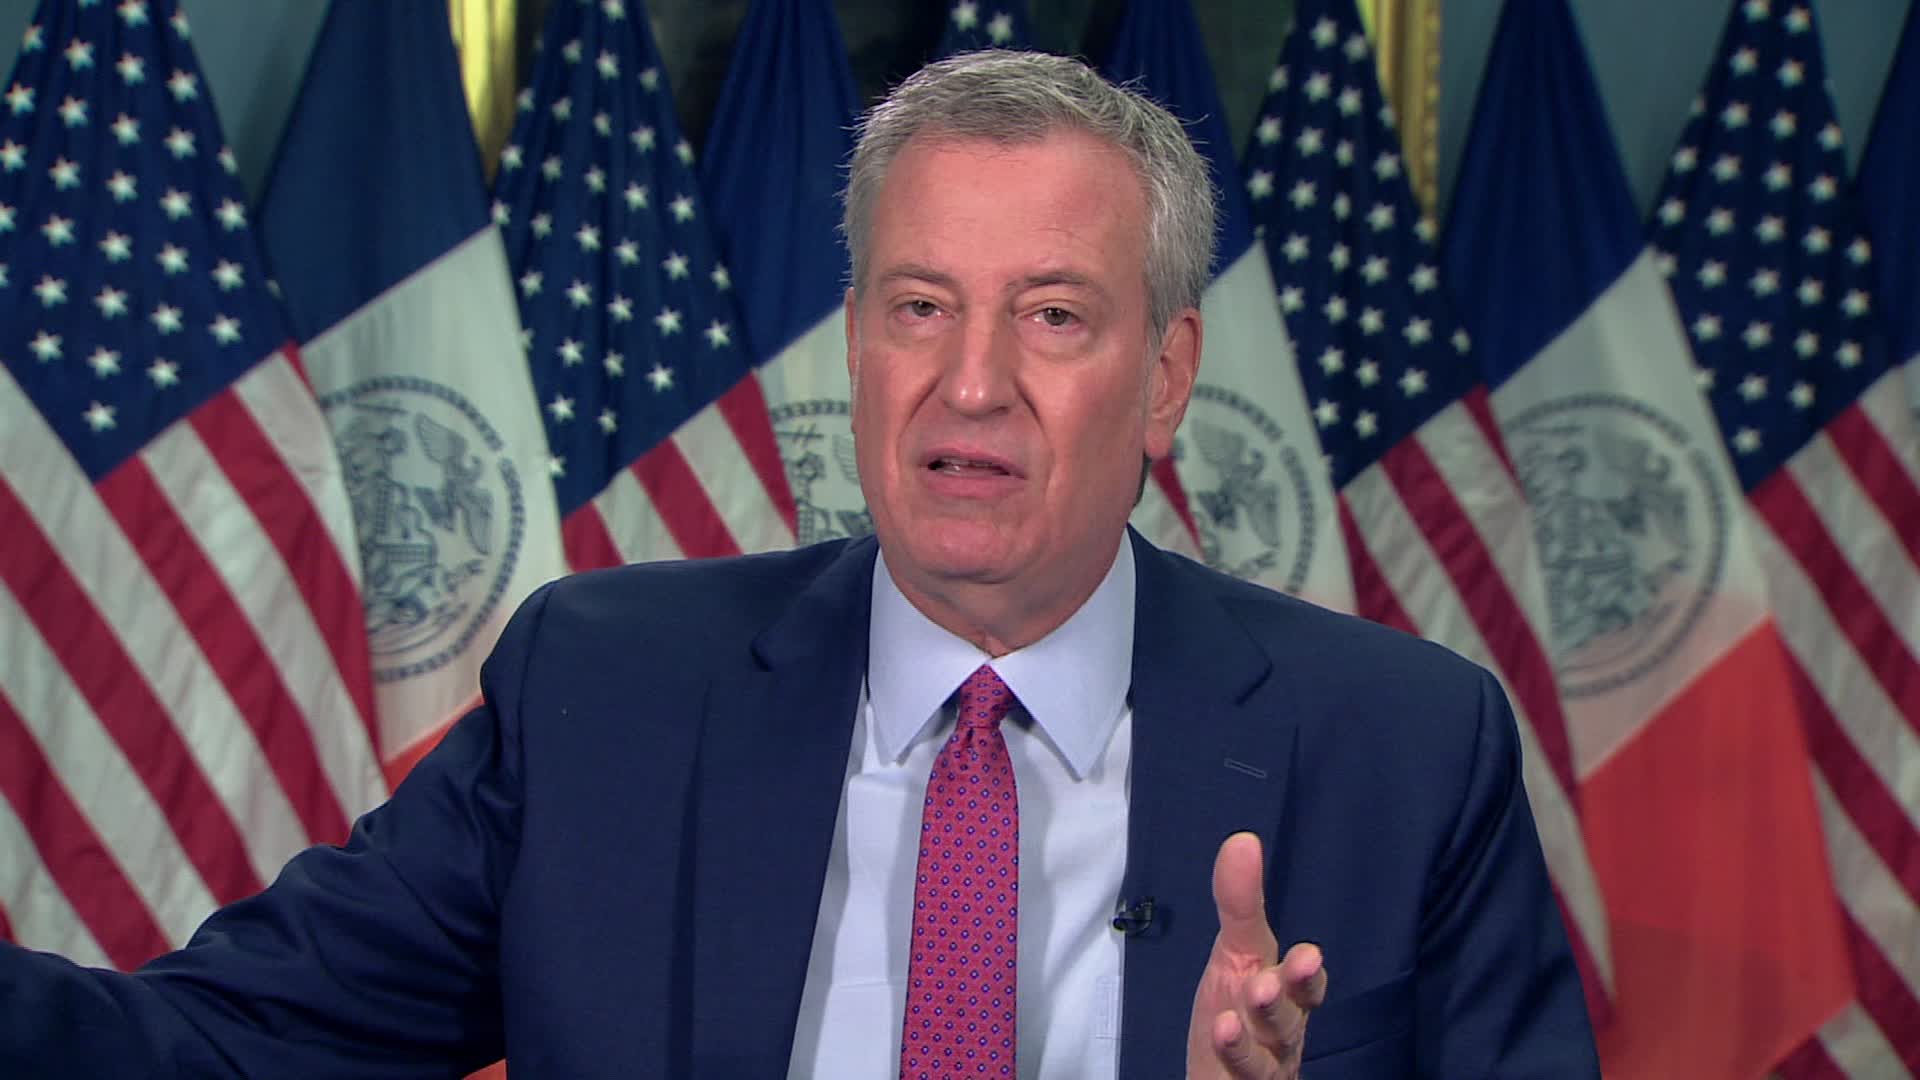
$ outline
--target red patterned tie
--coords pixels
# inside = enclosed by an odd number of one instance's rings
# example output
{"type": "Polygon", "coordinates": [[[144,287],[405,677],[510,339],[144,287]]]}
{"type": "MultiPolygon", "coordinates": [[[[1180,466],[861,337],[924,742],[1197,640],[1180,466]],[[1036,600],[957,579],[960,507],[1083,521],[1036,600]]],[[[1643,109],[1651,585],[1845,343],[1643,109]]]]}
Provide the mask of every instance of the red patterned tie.
{"type": "Polygon", "coordinates": [[[916,875],[915,906],[900,1069],[901,1080],[931,1080],[953,1076],[1015,1077],[1018,812],[1015,778],[1000,724],[1016,700],[993,669],[983,665],[960,687],[956,729],[934,761],[925,802],[916,875]]]}

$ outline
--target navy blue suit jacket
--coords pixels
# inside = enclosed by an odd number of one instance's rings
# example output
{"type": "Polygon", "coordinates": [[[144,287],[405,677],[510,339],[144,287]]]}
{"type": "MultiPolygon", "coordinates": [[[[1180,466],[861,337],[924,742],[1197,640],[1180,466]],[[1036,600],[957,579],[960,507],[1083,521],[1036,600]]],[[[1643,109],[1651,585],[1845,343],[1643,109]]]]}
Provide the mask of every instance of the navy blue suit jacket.
{"type": "MultiPolygon", "coordinates": [[[[629,567],[564,579],[533,596],[513,620],[483,673],[485,700],[340,847],[298,855],[266,892],[215,914],[187,947],[130,976],[84,971],[51,956],[0,948],[0,1076],[448,1077],[506,1054],[515,1077],[784,1077],[864,672],[874,544],[870,539],[731,561],[629,567]]],[[[1306,1073],[1312,1080],[1598,1076],[1582,998],[1521,784],[1515,723],[1494,680],[1441,648],[1221,576],[1135,538],[1138,589],[1127,894],[1156,898],[1153,924],[1126,944],[1120,1073],[1128,1080],[1181,1076],[1191,996],[1216,931],[1210,865],[1221,838],[1249,828],[1266,843],[1268,914],[1281,942],[1320,942],[1331,974],[1331,995],[1310,1022],[1306,1073]]]]}

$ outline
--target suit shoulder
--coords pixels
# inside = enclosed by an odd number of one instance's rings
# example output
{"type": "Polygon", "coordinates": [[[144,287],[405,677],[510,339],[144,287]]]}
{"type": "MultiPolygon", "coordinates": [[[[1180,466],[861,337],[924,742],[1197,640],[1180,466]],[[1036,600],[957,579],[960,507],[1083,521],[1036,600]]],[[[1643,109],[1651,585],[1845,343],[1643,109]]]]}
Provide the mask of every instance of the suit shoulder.
{"type": "Polygon", "coordinates": [[[575,573],[551,582],[527,602],[529,608],[540,605],[542,621],[629,628],[650,624],[683,627],[693,624],[760,627],[784,609],[828,567],[847,553],[848,541],[838,540],[792,549],[734,557],[649,562],[575,573]]]}

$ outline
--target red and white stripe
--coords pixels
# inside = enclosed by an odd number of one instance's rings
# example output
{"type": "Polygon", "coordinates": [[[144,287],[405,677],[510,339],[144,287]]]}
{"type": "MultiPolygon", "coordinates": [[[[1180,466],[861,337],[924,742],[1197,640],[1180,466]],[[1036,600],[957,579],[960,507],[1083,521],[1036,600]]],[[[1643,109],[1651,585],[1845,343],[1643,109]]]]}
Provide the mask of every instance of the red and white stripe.
{"type": "Polygon", "coordinates": [[[1610,999],[1612,982],[1606,909],[1588,857],[1577,810],[1577,787],[1565,718],[1549,656],[1544,647],[1546,592],[1534,546],[1528,512],[1481,389],[1441,411],[1353,479],[1339,492],[1359,615],[1438,641],[1496,674],[1511,700],[1522,740],[1524,781],[1591,1004],[1600,1009],[1610,999]]]}
{"type": "Polygon", "coordinates": [[[790,547],[794,542],[795,505],[789,491],[758,378],[750,373],[719,399],[689,419],[675,433],[615,475],[602,492],[563,523],[568,563],[577,570],[659,559],[736,555],[790,547]]]}
{"type": "MultiPolygon", "coordinates": [[[[9,858],[0,861],[0,895],[7,898],[13,909],[0,907],[0,939],[30,941],[45,950],[56,952],[86,967],[113,967],[113,962],[96,941],[38,855],[31,837],[6,794],[11,790],[8,779],[25,761],[0,762],[0,849],[9,852],[9,858]]],[[[0,724],[10,714],[0,705],[0,724]]],[[[16,733],[10,730],[5,737],[10,738],[16,733]]]]}
{"type": "Polygon", "coordinates": [[[1846,915],[1846,934],[1857,987],[1856,1000],[1781,1066],[1786,1077],[1920,1075],[1920,527],[1920,478],[1914,474],[1917,442],[1900,372],[1887,374],[1750,496],[1782,636],[1798,665],[1797,682],[1836,887],[1846,915]]]}
{"type": "Polygon", "coordinates": [[[386,795],[372,740],[372,690],[352,546],[342,547],[347,507],[324,422],[291,358],[278,352],[93,485],[11,377],[0,371],[0,530],[0,727],[0,792],[9,808],[0,829],[23,837],[0,870],[0,906],[19,941],[131,966],[183,941],[213,907],[257,891],[298,849],[344,838],[351,819],[386,795]]]}

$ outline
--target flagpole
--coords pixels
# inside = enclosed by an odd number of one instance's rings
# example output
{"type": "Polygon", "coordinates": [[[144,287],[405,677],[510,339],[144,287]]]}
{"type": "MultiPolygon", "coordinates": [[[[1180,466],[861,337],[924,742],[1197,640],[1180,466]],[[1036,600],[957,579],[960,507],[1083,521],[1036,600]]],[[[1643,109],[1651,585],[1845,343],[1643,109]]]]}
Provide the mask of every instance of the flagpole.
{"type": "Polygon", "coordinates": [[[1432,216],[1437,200],[1442,0],[1357,0],[1361,16],[1374,46],[1382,89],[1397,119],[1410,184],[1425,213],[1432,216]]]}

